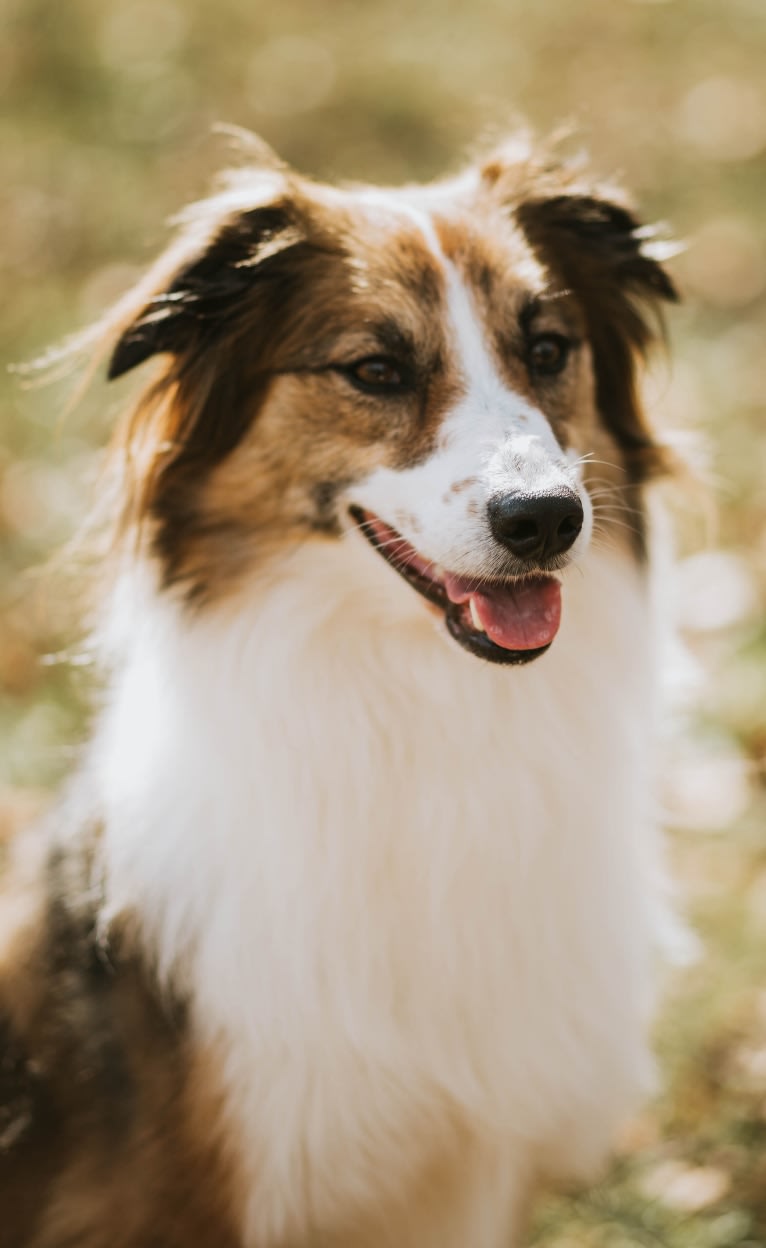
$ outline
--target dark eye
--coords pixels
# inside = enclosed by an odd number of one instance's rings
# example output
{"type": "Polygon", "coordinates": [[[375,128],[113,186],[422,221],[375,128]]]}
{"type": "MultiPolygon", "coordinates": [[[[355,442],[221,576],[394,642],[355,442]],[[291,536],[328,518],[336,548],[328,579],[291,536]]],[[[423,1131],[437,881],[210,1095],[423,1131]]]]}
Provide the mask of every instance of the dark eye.
{"type": "Polygon", "coordinates": [[[572,345],[569,339],[557,333],[542,333],[532,337],[528,343],[527,352],[527,363],[531,373],[537,376],[552,376],[562,372],[567,363],[572,345]]]}
{"type": "Polygon", "coordinates": [[[409,379],[405,369],[396,360],[383,356],[371,356],[360,360],[344,368],[343,372],[357,388],[367,393],[385,394],[389,395],[401,393],[409,388],[409,379]]]}

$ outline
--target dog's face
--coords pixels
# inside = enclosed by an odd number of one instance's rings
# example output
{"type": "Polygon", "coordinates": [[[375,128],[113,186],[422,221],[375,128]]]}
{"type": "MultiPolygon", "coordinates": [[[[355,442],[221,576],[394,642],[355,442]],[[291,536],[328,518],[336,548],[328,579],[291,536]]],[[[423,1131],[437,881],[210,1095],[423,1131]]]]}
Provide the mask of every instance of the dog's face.
{"type": "Polygon", "coordinates": [[[278,167],[235,177],[225,192],[197,209],[181,238],[122,311],[110,372],[115,377],[156,353],[164,357],[163,369],[119,439],[135,469],[128,478],[124,520],[146,534],[166,585],[176,584],[199,603],[215,599],[306,538],[366,541],[384,576],[401,575],[412,588],[413,610],[436,609],[465,650],[498,663],[522,662],[541,654],[555,638],[561,612],[558,572],[583,555],[597,527],[640,555],[640,486],[663,459],[635,398],[634,359],[651,337],[638,303],[673,297],[673,290],[626,208],[577,184],[571,175],[500,155],[451,182],[396,191],[322,188],[278,167]]]}

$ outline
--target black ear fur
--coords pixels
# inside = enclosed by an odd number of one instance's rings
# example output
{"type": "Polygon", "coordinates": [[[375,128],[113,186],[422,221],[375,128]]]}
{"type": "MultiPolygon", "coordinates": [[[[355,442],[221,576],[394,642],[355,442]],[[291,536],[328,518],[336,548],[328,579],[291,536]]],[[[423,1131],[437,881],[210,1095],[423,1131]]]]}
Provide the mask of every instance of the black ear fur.
{"type": "Polygon", "coordinates": [[[631,211],[620,203],[586,194],[563,194],[557,196],[528,200],[519,206],[518,217],[531,241],[549,244],[571,252],[569,267],[576,270],[579,251],[580,261],[597,265],[604,277],[632,289],[635,294],[677,302],[678,293],[670,278],[652,253],[651,232],[642,227],[631,211]]]}
{"type": "Polygon", "coordinates": [[[678,300],[677,290],[661,265],[651,231],[643,228],[630,210],[621,203],[589,192],[531,196],[518,204],[515,215],[536,253],[579,299],[586,318],[588,335],[593,352],[597,399],[602,416],[623,449],[631,475],[638,481],[665,471],[671,461],[665,449],[658,444],[642,412],[636,386],[636,362],[662,330],[659,302],[678,300]]]}
{"type": "Polygon", "coordinates": [[[276,259],[302,241],[302,235],[286,207],[276,205],[258,208],[240,213],[222,223],[200,253],[177,272],[167,288],[154,296],[139,315],[121,335],[112,352],[107,372],[108,380],[116,379],[157,353],[178,353],[188,348],[196,338],[204,336],[207,342],[220,334],[240,305],[242,299],[273,266],[276,259]]]}

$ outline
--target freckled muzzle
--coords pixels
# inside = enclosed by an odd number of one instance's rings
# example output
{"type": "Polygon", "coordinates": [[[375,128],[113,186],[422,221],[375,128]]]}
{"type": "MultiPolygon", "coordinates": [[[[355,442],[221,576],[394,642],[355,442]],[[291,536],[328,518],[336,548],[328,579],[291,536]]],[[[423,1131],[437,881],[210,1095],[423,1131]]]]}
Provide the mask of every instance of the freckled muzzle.
{"type": "Polygon", "coordinates": [[[423,556],[400,534],[371,512],[355,506],[349,510],[359,529],[383,558],[416,590],[428,601],[443,611],[448,633],[468,652],[488,661],[505,665],[526,663],[546,652],[558,632],[561,618],[561,592],[559,582],[552,576],[537,573],[518,578],[502,580],[460,576],[445,570],[423,556]]]}

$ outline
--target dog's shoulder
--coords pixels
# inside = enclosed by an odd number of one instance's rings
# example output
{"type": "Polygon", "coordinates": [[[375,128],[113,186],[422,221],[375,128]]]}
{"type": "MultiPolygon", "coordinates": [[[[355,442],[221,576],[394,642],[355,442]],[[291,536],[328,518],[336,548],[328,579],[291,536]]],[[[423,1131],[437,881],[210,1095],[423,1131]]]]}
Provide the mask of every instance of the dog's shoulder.
{"type": "Polygon", "coordinates": [[[225,1184],[213,1182],[218,1154],[208,1141],[215,1136],[215,1105],[205,1093],[200,1057],[191,1043],[184,1001],[160,989],[129,923],[105,926],[92,858],[99,828],[87,826],[79,836],[51,837],[47,829],[34,829],[22,839],[4,876],[0,905],[3,946],[0,955],[0,1220],[5,1248],[57,1248],[76,1243],[79,1248],[171,1248],[190,1243],[227,1248],[237,1242],[227,1227],[225,1184]]]}

